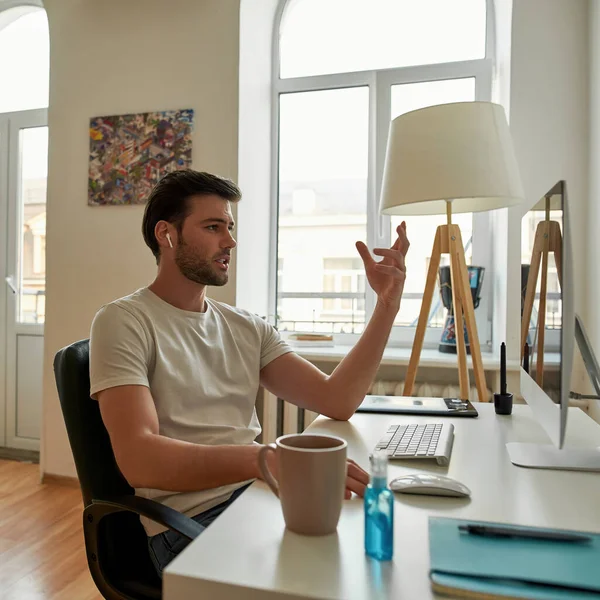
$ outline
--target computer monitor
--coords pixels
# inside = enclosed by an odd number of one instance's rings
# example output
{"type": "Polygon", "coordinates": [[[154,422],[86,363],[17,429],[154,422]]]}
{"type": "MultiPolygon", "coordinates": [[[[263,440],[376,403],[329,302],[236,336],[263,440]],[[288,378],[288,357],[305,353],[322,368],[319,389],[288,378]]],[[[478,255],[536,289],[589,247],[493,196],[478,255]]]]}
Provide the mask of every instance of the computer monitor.
{"type": "MultiPolygon", "coordinates": [[[[571,236],[566,182],[560,180],[522,217],[522,262],[521,269],[522,295],[520,392],[553,444],[508,443],[507,448],[512,462],[522,466],[542,468],[585,470],[600,470],[600,451],[596,449],[577,449],[563,448],[567,423],[575,342],[587,342],[581,321],[577,318],[577,337],[576,324],[571,236]]],[[[589,372],[598,368],[588,343],[587,348],[582,354],[589,372]]]]}

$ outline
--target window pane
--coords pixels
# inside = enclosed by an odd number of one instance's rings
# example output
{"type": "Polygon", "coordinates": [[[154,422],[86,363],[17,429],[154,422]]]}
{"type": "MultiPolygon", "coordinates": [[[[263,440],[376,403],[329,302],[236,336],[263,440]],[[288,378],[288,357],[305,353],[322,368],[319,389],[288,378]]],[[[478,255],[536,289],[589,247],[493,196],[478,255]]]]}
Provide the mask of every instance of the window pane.
{"type": "Polygon", "coordinates": [[[485,58],[486,1],[480,0],[289,0],[283,17],[280,32],[280,76],[284,78],[390,68],[485,58]]]}
{"type": "Polygon", "coordinates": [[[21,129],[20,214],[22,229],[19,263],[20,274],[19,279],[19,321],[23,323],[43,323],[45,315],[45,300],[46,196],[48,133],[47,127],[21,129]]]}
{"type": "Polygon", "coordinates": [[[339,333],[361,334],[365,328],[364,316],[364,300],[353,299],[351,308],[347,310],[337,309],[341,305],[342,299],[328,299],[314,298],[298,300],[285,298],[279,298],[277,312],[278,316],[294,314],[300,306],[304,313],[314,315],[314,319],[288,320],[284,318],[278,320],[277,326],[280,331],[311,332],[334,334],[339,333]]]}
{"type": "Polygon", "coordinates": [[[24,11],[21,7],[2,12],[0,24],[0,90],[0,113],[47,107],[48,103],[49,59],[49,46],[47,17],[44,10],[35,10],[20,16],[24,11]],[[2,29],[2,21],[10,23],[2,29]]]}
{"type": "Polygon", "coordinates": [[[418,83],[393,85],[391,89],[391,119],[411,111],[440,104],[469,101],[475,100],[475,78],[462,78],[418,83]]]}
{"type": "MultiPolygon", "coordinates": [[[[403,219],[407,221],[407,232],[410,242],[410,248],[406,258],[407,275],[401,308],[396,318],[395,325],[416,326],[421,307],[421,299],[424,289],[436,230],[438,226],[446,223],[446,216],[414,216],[408,217],[392,216],[392,225],[393,241],[396,236],[396,228],[403,219]],[[418,294],[419,298],[406,298],[410,294],[418,294]]],[[[472,213],[454,215],[452,221],[460,226],[467,264],[471,264],[472,246],[470,242],[472,234],[472,213]]],[[[445,313],[437,287],[433,297],[430,313],[433,317],[430,322],[431,326],[442,327],[445,313]]],[[[449,264],[448,255],[443,255],[440,265],[449,264]]],[[[439,284],[438,277],[435,284],[439,284]]]]}
{"type": "Polygon", "coordinates": [[[358,274],[364,268],[354,246],[357,240],[366,241],[367,176],[368,164],[368,87],[286,94],[280,96],[279,213],[278,259],[282,267],[278,277],[278,321],[282,329],[301,331],[356,331],[364,326],[364,283],[360,289],[358,274]],[[322,298],[323,293],[345,293],[349,285],[349,292],[361,297],[345,298],[322,298]],[[307,293],[314,294],[314,298],[303,297],[307,293]]]}
{"type": "MultiPolygon", "coordinates": [[[[472,101],[475,97],[475,78],[460,79],[398,85],[391,86],[391,119],[407,112],[438,104],[462,101],[472,101]]],[[[422,295],[424,289],[435,233],[438,226],[446,223],[446,215],[437,216],[413,216],[407,217],[391,216],[392,240],[396,237],[396,228],[404,219],[407,223],[407,231],[411,244],[406,260],[407,276],[404,291],[405,295],[414,294],[422,295]]],[[[401,309],[394,324],[405,326],[416,326],[421,307],[421,298],[403,298],[401,309]]],[[[472,249],[472,213],[453,215],[453,223],[460,225],[467,263],[471,265],[472,249]]],[[[434,294],[430,314],[430,326],[443,327],[445,311],[438,292],[434,294]]],[[[441,264],[448,264],[447,256],[443,256],[441,264]]]]}

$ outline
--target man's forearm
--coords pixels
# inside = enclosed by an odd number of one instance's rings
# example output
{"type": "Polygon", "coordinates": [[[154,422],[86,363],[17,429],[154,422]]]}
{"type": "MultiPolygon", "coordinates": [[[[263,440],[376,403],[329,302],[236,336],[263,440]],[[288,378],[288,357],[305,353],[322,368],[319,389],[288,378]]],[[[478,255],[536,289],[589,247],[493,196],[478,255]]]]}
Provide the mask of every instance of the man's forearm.
{"type": "Polygon", "coordinates": [[[362,401],[372,384],[381,361],[398,309],[377,304],[371,318],[358,342],[340,363],[329,377],[327,383],[327,402],[335,405],[335,416],[344,419],[350,418],[362,401]]]}
{"type": "Polygon", "coordinates": [[[155,434],[148,434],[136,440],[131,440],[128,448],[123,450],[122,456],[115,452],[118,464],[127,480],[133,487],[158,489],[176,492],[186,492],[214,488],[259,477],[257,458],[261,446],[257,444],[241,445],[222,445],[218,446],[200,445],[173,439],[155,434]]]}

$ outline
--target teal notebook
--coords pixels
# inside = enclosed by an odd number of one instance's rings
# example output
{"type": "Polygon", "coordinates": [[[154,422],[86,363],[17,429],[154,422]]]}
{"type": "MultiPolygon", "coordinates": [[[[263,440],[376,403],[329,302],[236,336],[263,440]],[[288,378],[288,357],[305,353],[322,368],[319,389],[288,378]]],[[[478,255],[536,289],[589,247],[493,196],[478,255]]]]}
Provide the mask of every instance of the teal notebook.
{"type": "MultiPolygon", "coordinates": [[[[600,534],[584,533],[592,538],[591,542],[577,543],[508,538],[483,537],[460,532],[458,525],[479,524],[490,525],[490,523],[435,517],[429,517],[430,575],[433,590],[438,593],[466,598],[499,598],[545,600],[600,600],[600,534]]],[[[537,529],[519,526],[518,529],[537,529]]]]}

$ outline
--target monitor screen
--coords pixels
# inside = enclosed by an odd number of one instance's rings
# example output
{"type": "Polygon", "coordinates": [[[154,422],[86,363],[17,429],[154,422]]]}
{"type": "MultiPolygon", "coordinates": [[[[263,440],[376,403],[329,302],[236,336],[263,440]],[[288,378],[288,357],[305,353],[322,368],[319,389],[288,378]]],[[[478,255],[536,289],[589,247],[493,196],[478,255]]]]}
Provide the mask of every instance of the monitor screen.
{"type": "Polygon", "coordinates": [[[509,442],[506,446],[512,463],[522,466],[540,468],[588,470],[600,471],[600,455],[596,449],[591,451],[577,447],[563,449],[567,423],[575,341],[579,343],[588,370],[600,396],[600,369],[587,340],[582,324],[575,314],[575,279],[571,237],[570,210],[566,181],[559,181],[522,216],[521,265],[522,311],[521,320],[521,348],[531,348],[528,370],[522,360],[520,372],[520,392],[531,409],[533,417],[546,433],[552,443],[509,442]]]}
{"type": "MultiPolygon", "coordinates": [[[[527,344],[529,352],[529,374],[550,398],[558,405],[561,401],[561,358],[563,311],[562,286],[562,270],[563,214],[564,208],[563,185],[557,184],[532,207],[522,218],[521,231],[521,346],[527,344]]],[[[522,347],[521,354],[523,358],[526,353],[522,347]]]]}

